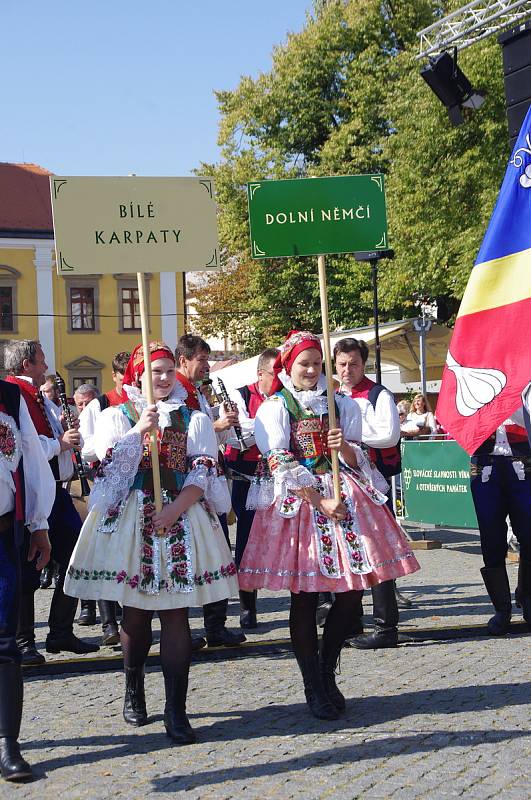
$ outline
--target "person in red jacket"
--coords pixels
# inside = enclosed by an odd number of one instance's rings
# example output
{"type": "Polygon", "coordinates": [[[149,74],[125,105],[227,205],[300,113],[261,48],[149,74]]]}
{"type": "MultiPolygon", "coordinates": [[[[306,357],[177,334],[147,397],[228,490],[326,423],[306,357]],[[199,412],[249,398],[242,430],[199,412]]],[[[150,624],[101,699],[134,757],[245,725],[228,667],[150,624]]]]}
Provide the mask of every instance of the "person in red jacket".
{"type": "Polygon", "coordinates": [[[110,406],[116,406],[127,401],[127,397],[123,391],[123,383],[124,375],[130,356],[130,352],[122,351],[115,355],[112,361],[112,379],[115,387],[104,394],[107,399],[110,406]]]}

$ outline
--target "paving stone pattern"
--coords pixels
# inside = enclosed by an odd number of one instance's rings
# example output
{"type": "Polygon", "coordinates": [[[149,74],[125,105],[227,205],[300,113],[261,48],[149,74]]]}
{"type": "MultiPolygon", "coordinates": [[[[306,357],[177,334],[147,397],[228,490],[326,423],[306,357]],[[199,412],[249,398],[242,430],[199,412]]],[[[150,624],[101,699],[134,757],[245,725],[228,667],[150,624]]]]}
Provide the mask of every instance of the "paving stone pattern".
{"type": "MultiPolygon", "coordinates": [[[[260,599],[262,626],[248,640],[265,643],[247,654],[226,650],[200,656],[192,666],[188,708],[199,742],[185,748],[173,747],[164,734],[162,716],[164,697],[162,676],[157,666],[149,669],[146,678],[149,724],[137,730],[127,726],[122,719],[123,679],[120,670],[83,672],[82,658],[77,673],[51,676],[39,671],[27,676],[22,738],[23,751],[41,779],[29,785],[0,784],[0,799],[55,798],[62,800],[146,797],[277,799],[300,798],[465,798],[519,800],[530,797],[530,635],[516,613],[513,633],[500,639],[484,637],[480,628],[468,638],[459,638],[459,628],[484,623],[491,608],[479,578],[478,532],[438,531],[445,544],[442,550],[419,552],[422,571],[403,580],[400,586],[415,602],[414,609],[401,614],[403,630],[434,632],[393,650],[366,652],[343,650],[339,683],[349,702],[345,715],[336,722],[320,722],[309,715],[304,702],[301,680],[291,653],[267,643],[287,637],[287,597],[268,593],[260,599]]],[[[45,618],[51,592],[38,592],[39,642],[46,636],[45,618]]],[[[77,633],[98,640],[99,629],[77,629],[77,633]]],[[[230,603],[231,624],[237,624],[238,603],[230,603]]],[[[201,627],[201,613],[193,610],[193,628],[201,627]]],[[[509,565],[510,579],[514,587],[517,567],[509,565]]],[[[366,603],[367,620],[370,624],[370,602],[366,603]]]]}

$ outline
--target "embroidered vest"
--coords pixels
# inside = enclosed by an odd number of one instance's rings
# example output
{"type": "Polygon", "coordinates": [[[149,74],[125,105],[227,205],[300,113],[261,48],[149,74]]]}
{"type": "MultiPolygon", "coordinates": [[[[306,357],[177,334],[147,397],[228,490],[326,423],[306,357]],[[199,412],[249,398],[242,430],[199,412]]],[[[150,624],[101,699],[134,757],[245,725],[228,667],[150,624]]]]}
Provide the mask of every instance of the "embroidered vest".
{"type": "MultiPolygon", "coordinates": [[[[287,389],[283,388],[276,394],[283,399],[290,418],[290,449],[296,460],[312,472],[316,474],[322,474],[331,471],[331,455],[326,443],[329,427],[328,414],[319,416],[310,411],[306,411],[287,389]]],[[[339,422],[339,410],[336,403],[336,417],[339,422]]]]}
{"type": "MultiPolygon", "coordinates": [[[[401,458],[400,445],[398,444],[391,447],[378,449],[372,447],[368,447],[369,456],[371,460],[377,467],[384,477],[388,478],[401,473],[401,458]]],[[[368,400],[375,410],[378,396],[383,391],[387,391],[383,385],[375,383],[365,376],[351,391],[351,398],[355,399],[360,398],[368,400]]]]}
{"type": "MultiPolygon", "coordinates": [[[[187,475],[187,433],[192,411],[183,405],[179,408],[170,412],[170,424],[164,431],[162,437],[158,434],[160,475],[162,488],[171,491],[181,491],[187,475]]],[[[131,489],[153,490],[153,482],[151,456],[149,444],[145,443],[137,474],[131,489]]],[[[119,406],[133,427],[140,418],[131,400],[119,406]]]]}
{"type": "MultiPolygon", "coordinates": [[[[237,471],[249,476],[254,474],[258,462],[261,458],[261,454],[256,444],[243,453],[237,448],[228,445],[225,451],[225,459],[229,466],[237,471]]],[[[238,389],[244,400],[250,418],[254,419],[259,408],[263,404],[264,400],[258,389],[258,383],[248,385],[238,389]]]]}
{"type": "MultiPolygon", "coordinates": [[[[3,381],[0,381],[0,410],[12,417],[18,429],[20,429],[19,413],[20,407],[20,392],[16,386],[12,386],[3,381]]],[[[19,464],[13,476],[16,489],[15,497],[16,519],[20,526],[23,526],[25,521],[25,489],[23,467],[23,458],[21,454],[19,464]]]]}
{"type": "MultiPolygon", "coordinates": [[[[38,389],[27,381],[13,376],[7,376],[6,381],[18,386],[26,403],[33,423],[38,435],[42,435],[55,440],[55,436],[45,411],[43,398],[38,389]]],[[[57,482],[60,478],[59,471],[58,457],[55,456],[48,461],[54,477],[57,482]]]]}

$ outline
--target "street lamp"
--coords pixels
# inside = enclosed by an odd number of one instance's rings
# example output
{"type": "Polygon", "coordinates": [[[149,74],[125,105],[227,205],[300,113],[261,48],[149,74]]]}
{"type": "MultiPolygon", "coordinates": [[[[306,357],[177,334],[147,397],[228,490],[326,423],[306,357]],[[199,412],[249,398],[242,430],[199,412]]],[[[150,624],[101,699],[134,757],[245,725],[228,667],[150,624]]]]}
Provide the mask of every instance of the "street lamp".
{"type": "Polygon", "coordinates": [[[413,295],[415,299],[415,306],[421,310],[421,317],[414,320],[413,325],[415,330],[419,335],[419,347],[421,387],[422,394],[426,395],[427,391],[426,370],[426,336],[432,328],[433,320],[437,318],[437,301],[432,300],[429,296],[421,292],[413,295]]]}
{"type": "Polygon", "coordinates": [[[381,348],[379,336],[379,316],[377,286],[377,271],[378,261],[384,259],[394,259],[394,252],[391,248],[386,250],[364,251],[354,252],[355,260],[359,262],[367,262],[371,264],[372,285],[373,293],[373,307],[375,338],[375,353],[376,375],[376,382],[381,384],[381,348]]]}

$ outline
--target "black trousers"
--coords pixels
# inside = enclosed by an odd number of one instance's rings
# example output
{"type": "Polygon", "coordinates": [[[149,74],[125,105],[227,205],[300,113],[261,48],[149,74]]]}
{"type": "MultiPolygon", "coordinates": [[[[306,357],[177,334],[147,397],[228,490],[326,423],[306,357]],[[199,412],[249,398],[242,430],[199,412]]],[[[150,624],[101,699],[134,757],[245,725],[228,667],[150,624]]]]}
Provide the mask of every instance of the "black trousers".
{"type": "MultiPolygon", "coordinates": [[[[82,526],[82,522],[69,493],[58,483],[56,489],[56,496],[49,519],[49,535],[51,546],[51,558],[59,564],[59,575],[64,578],[69,561],[78,539],[82,526]]],[[[25,536],[24,549],[22,560],[22,592],[27,593],[35,592],[39,587],[39,579],[40,575],[35,568],[35,564],[26,561],[29,537],[25,536]]]]}
{"type": "Polygon", "coordinates": [[[21,549],[15,539],[15,533],[14,528],[0,533],[0,663],[20,663],[20,653],[16,641],[16,635],[21,584],[20,557],[21,549]]]}
{"type": "Polygon", "coordinates": [[[531,473],[525,473],[519,478],[515,470],[511,459],[501,456],[475,456],[471,459],[479,474],[471,478],[471,490],[479,526],[481,546],[484,563],[487,568],[504,567],[507,550],[507,529],[506,517],[510,518],[513,531],[520,545],[520,554],[523,561],[531,562],[531,473]],[[491,466],[490,474],[483,480],[483,466],[491,466]]]}
{"type": "Polygon", "coordinates": [[[232,489],[232,506],[237,519],[237,524],[235,554],[235,564],[239,568],[248,540],[254,517],[256,511],[246,509],[246,502],[250,486],[250,482],[241,480],[233,480],[232,489]]]}

